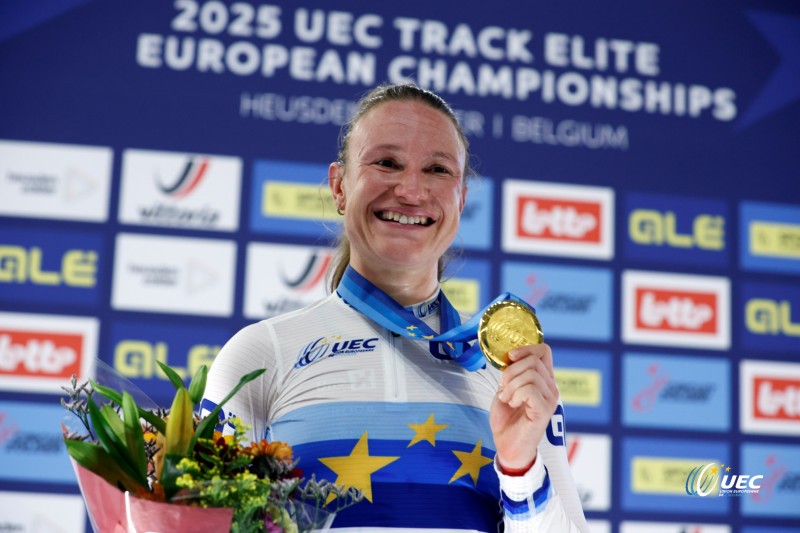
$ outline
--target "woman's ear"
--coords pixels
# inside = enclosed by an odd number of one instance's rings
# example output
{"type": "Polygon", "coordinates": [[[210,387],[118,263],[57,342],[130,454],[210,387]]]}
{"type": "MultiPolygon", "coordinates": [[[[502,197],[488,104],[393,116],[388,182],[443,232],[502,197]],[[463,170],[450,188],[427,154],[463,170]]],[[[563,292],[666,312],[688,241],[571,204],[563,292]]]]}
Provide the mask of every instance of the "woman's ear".
{"type": "Polygon", "coordinates": [[[337,161],[330,164],[328,171],[328,182],[337,210],[343,212],[345,207],[345,199],[343,175],[344,175],[342,163],[337,161]]]}

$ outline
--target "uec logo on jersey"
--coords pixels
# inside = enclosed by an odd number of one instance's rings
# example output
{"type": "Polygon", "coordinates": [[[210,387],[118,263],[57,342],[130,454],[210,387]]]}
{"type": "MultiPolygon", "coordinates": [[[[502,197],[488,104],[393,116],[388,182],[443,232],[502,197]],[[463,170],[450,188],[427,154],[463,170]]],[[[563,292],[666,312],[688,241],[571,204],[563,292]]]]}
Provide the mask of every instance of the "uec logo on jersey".
{"type": "Polygon", "coordinates": [[[351,354],[372,352],[376,347],[379,338],[361,339],[344,339],[340,336],[331,336],[329,337],[322,337],[308,344],[302,349],[294,366],[295,369],[301,368],[324,358],[351,354]]]}

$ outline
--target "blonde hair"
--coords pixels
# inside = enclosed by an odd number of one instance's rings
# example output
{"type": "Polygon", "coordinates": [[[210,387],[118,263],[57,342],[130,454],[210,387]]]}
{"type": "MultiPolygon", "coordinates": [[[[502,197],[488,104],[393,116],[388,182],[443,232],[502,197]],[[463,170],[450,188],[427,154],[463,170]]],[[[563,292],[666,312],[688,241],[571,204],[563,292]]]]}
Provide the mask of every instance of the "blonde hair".
{"type": "MultiPolygon", "coordinates": [[[[475,173],[470,165],[469,148],[469,143],[453,110],[445,100],[436,94],[430,91],[409,83],[398,85],[385,84],[377,86],[364,95],[358,102],[356,111],[350,119],[344,126],[340,134],[337,161],[342,168],[346,166],[351,134],[357,123],[373,109],[384,103],[398,101],[421,102],[442,113],[449,118],[455,127],[466,153],[465,164],[463,171],[463,177],[465,181],[475,173]]],[[[336,254],[332,268],[329,272],[329,287],[332,292],[336,290],[350,261],[350,242],[343,230],[337,240],[336,254]]],[[[438,278],[440,282],[449,257],[449,251],[438,259],[438,278]]]]}

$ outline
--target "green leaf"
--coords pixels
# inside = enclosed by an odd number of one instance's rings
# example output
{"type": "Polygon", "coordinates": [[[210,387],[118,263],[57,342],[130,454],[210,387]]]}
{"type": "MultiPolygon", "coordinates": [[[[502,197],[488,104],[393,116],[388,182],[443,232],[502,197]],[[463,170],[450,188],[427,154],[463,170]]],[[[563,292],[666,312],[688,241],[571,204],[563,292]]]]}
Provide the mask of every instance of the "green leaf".
{"type": "Polygon", "coordinates": [[[130,454],[134,467],[141,476],[146,478],[148,465],[143,432],[138,412],[139,410],[132,396],[128,392],[123,392],[122,398],[122,402],[124,430],[124,436],[127,448],[130,454]]]}
{"type": "Polygon", "coordinates": [[[167,502],[180,489],[176,484],[177,478],[183,474],[183,470],[179,469],[177,466],[184,456],[171,454],[165,454],[162,469],[160,481],[164,489],[167,502]]]}
{"type": "Polygon", "coordinates": [[[147,481],[146,476],[141,476],[133,466],[133,462],[126,448],[124,440],[119,439],[110,424],[115,424],[114,419],[119,420],[118,415],[111,409],[112,414],[107,420],[103,413],[96,405],[93,400],[89,399],[88,404],[89,411],[94,429],[100,444],[111,457],[114,462],[140,485],[147,486],[147,481]]]}
{"type": "Polygon", "coordinates": [[[249,373],[242,377],[238,383],[234,388],[198,425],[193,438],[188,448],[193,449],[198,439],[203,438],[209,439],[213,437],[213,430],[219,422],[219,414],[223,405],[233,397],[242,387],[262,374],[267,371],[265,369],[259,369],[249,373]]]}
{"type": "Polygon", "coordinates": [[[143,490],[149,491],[147,484],[142,485],[123,470],[106,450],[96,444],[77,440],[65,439],[65,443],[68,453],[78,464],[100,476],[112,485],[116,487],[122,486],[126,490],[137,493],[143,490]]]}
{"type": "Polygon", "coordinates": [[[122,421],[115,409],[110,404],[105,404],[100,407],[99,411],[107,425],[108,429],[113,432],[115,439],[120,442],[124,442],[124,426],[122,421]]]}
{"type": "Polygon", "coordinates": [[[183,380],[178,374],[177,372],[167,365],[157,360],[157,363],[161,369],[169,379],[177,391],[184,386],[183,380]]]}
{"type": "MultiPolygon", "coordinates": [[[[121,406],[122,404],[122,394],[111,388],[101,385],[90,379],[90,383],[94,391],[104,397],[121,406]]],[[[160,433],[164,433],[166,426],[166,422],[155,414],[138,406],[139,417],[144,419],[153,426],[160,433]]]]}
{"type": "Polygon", "coordinates": [[[198,369],[192,379],[189,388],[189,396],[193,405],[196,405],[202,399],[206,386],[208,371],[208,367],[205,365],[201,365],[198,369]]]}

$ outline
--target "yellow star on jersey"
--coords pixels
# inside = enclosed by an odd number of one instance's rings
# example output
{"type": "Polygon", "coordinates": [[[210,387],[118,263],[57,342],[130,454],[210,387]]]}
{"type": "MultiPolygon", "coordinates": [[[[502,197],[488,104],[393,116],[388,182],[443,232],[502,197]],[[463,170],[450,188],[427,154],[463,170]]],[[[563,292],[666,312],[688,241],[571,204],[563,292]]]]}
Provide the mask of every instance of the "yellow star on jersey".
{"type": "MultiPolygon", "coordinates": [[[[379,470],[385,466],[397,460],[400,456],[370,456],[368,446],[368,435],[366,430],[349,455],[336,457],[320,458],[321,462],[337,474],[334,484],[352,487],[361,490],[368,501],[372,502],[371,474],[379,470]]],[[[332,494],[325,503],[329,503],[336,497],[332,494]]]]}
{"type": "Polygon", "coordinates": [[[461,462],[461,465],[448,483],[450,483],[469,473],[475,486],[477,482],[481,468],[486,465],[493,462],[493,459],[485,457],[481,455],[481,449],[482,441],[479,440],[471,452],[452,451],[461,462]]]}
{"type": "Polygon", "coordinates": [[[408,427],[415,431],[415,435],[408,445],[407,447],[410,447],[419,442],[425,440],[435,447],[435,437],[436,433],[448,427],[448,424],[436,424],[434,420],[434,415],[432,412],[424,424],[408,424],[408,427]]]}

